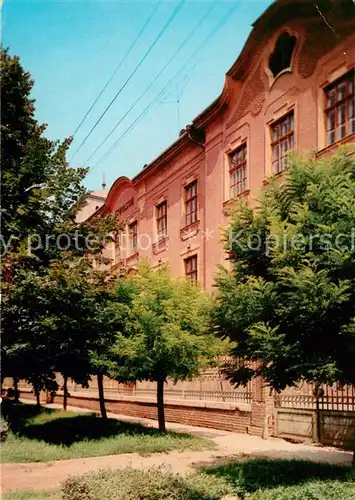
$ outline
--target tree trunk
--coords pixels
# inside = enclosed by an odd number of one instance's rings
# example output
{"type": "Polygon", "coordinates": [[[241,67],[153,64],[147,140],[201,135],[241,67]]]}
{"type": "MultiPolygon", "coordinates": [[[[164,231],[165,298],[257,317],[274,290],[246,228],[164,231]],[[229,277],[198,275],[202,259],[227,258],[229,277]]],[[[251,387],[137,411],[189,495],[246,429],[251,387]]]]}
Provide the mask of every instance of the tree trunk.
{"type": "Polygon", "coordinates": [[[35,386],[34,393],[35,391],[36,400],[36,404],[39,409],[41,405],[40,402],[40,391],[37,386],[36,388],[35,386]]]}
{"type": "Polygon", "coordinates": [[[13,377],[14,393],[14,398],[15,402],[17,402],[19,401],[19,397],[18,382],[18,377],[13,377]]]}
{"type": "Polygon", "coordinates": [[[166,431],[165,423],[164,402],[164,379],[159,379],[158,377],[157,382],[157,400],[158,416],[159,428],[160,432],[165,433],[166,431]]]}
{"type": "Polygon", "coordinates": [[[64,394],[63,397],[63,409],[66,410],[67,410],[67,401],[68,391],[67,386],[68,378],[65,374],[63,377],[64,382],[63,385],[64,394]]]}
{"type": "Polygon", "coordinates": [[[102,419],[107,419],[107,415],[105,406],[104,391],[103,379],[103,375],[104,374],[101,373],[97,374],[98,388],[99,397],[100,409],[102,419]]]}

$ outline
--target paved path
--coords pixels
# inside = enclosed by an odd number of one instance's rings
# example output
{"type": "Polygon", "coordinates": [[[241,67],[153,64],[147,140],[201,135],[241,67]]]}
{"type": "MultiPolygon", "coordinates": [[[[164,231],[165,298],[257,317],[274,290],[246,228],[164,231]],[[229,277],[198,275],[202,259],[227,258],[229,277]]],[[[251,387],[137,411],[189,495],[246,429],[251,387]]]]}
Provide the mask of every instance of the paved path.
{"type": "MultiPolygon", "coordinates": [[[[198,436],[206,437],[213,440],[217,446],[216,450],[174,452],[164,453],[156,453],[149,456],[142,456],[136,453],[109,456],[57,461],[43,463],[7,464],[2,464],[2,485],[3,491],[23,488],[46,489],[58,487],[63,480],[69,476],[103,468],[122,468],[128,466],[136,468],[147,468],[161,465],[177,473],[184,473],[193,471],[202,466],[206,466],[225,462],[228,459],[236,460],[250,457],[277,458],[294,458],[328,462],[336,464],[351,464],[352,453],[331,448],[302,444],[292,444],[281,439],[273,438],[266,440],[253,436],[179,424],[167,423],[167,428],[171,430],[185,432],[198,436]]],[[[133,422],[156,427],[156,421],[108,413],[108,417],[133,422]]],[[[88,410],[68,407],[69,410],[86,412],[88,410]]],[[[45,405],[51,408],[61,408],[61,405],[45,405]]]]}

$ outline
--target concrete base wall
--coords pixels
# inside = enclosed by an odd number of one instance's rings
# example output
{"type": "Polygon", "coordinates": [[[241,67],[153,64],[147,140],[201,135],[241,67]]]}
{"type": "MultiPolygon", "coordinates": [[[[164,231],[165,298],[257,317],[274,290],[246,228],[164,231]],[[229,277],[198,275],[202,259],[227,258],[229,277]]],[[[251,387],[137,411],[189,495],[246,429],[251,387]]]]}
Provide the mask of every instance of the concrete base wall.
{"type": "Polygon", "coordinates": [[[330,445],[352,450],[355,450],[355,412],[345,411],[323,410],[320,412],[321,430],[321,442],[326,445],[330,445]]]}
{"type": "MultiPolygon", "coordinates": [[[[353,450],[355,446],[355,412],[346,411],[324,410],[319,410],[320,426],[320,442],[325,445],[335,446],[353,450]]],[[[290,408],[277,408],[277,412],[275,434],[279,437],[296,439],[302,441],[316,441],[317,437],[317,412],[313,410],[290,408]]]]}

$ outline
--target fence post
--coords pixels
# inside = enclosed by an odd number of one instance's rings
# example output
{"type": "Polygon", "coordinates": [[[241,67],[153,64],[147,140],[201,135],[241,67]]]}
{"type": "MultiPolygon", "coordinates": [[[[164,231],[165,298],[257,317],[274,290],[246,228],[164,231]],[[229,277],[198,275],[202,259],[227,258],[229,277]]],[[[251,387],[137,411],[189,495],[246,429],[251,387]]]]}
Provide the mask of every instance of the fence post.
{"type": "Polygon", "coordinates": [[[315,386],[314,393],[316,400],[316,412],[315,416],[316,420],[316,442],[321,442],[321,428],[320,409],[320,398],[323,397],[324,393],[323,389],[320,388],[320,384],[318,382],[315,386]]]}
{"type": "Polygon", "coordinates": [[[273,427],[274,423],[275,408],[274,395],[270,392],[270,388],[266,384],[262,377],[258,376],[252,382],[251,422],[250,433],[267,439],[270,434],[273,435],[274,431],[273,427]]]}

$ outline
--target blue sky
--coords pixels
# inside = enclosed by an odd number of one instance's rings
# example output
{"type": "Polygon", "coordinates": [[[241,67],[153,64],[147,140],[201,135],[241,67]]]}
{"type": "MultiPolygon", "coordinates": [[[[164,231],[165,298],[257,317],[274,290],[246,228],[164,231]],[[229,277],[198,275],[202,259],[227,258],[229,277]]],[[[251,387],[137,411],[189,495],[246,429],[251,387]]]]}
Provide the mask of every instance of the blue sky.
{"type": "Polygon", "coordinates": [[[186,0],[165,32],[78,153],[73,154],[115,94],[132,72],[180,2],[170,1],[113,1],[93,0],[89,1],[5,0],[3,7],[3,44],[10,47],[10,51],[20,56],[23,66],[32,73],[35,83],[34,92],[38,120],[48,124],[47,135],[52,139],[62,139],[71,135],[114,70],[148,18],[159,2],[157,11],[136,45],[86,120],[76,134],[68,156],[72,166],[89,165],[92,169],[85,182],[89,189],[99,189],[104,174],[109,187],[119,175],[133,176],[178,137],[178,131],[186,125],[218,96],[223,86],[225,73],[237,58],[247,38],[252,24],[271,2],[263,0],[222,1],[210,2],[186,0]],[[172,79],[171,83],[147,114],[130,130],[106,159],[100,160],[114,143],[172,79]],[[127,116],[97,153],[87,162],[92,153],[140,95],[153,80],[154,83],[138,104],[127,116]],[[197,28],[186,44],[160,77],[156,79],[158,73],[193,29],[197,28]],[[183,66],[207,36],[208,41],[188,65],[183,66]],[[234,9],[220,29],[215,30],[234,4],[234,9]],[[214,6],[202,24],[200,19],[214,6]]]}

